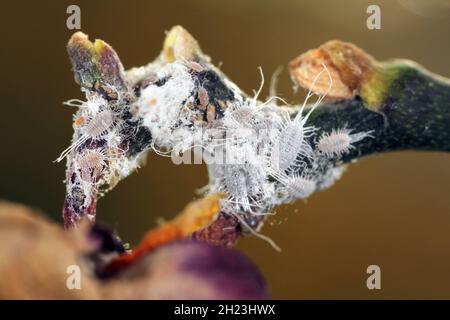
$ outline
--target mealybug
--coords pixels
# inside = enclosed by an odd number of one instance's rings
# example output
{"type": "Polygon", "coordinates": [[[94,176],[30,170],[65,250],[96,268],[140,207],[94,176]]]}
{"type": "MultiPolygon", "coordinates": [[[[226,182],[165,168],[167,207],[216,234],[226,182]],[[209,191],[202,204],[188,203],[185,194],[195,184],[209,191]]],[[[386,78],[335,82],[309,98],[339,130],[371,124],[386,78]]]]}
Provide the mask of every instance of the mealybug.
{"type": "Polygon", "coordinates": [[[295,173],[292,175],[283,174],[272,170],[271,175],[284,187],[279,189],[290,199],[305,199],[309,197],[316,189],[316,181],[307,175],[295,173]]]}
{"type": "Polygon", "coordinates": [[[303,157],[312,157],[312,150],[306,139],[312,135],[315,130],[313,126],[306,126],[306,123],[311,114],[324,98],[331,88],[332,84],[332,78],[326,66],[322,64],[324,68],[315,78],[301,108],[293,120],[291,120],[290,116],[286,110],[283,120],[278,124],[278,128],[271,154],[271,166],[276,169],[282,172],[288,169],[292,166],[296,166],[300,165],[298,158],[299,154],[303,157]],[[304,118],[302,115],[307,102],[314,94],[312,89],[317,81],[324,71],[327,72],[329,79],[329,87],[325,94],[318,99],[311,108],[304,118]]]}
{"type": "Polygon", "coordinates": [[[115,125],[115,117],[114,113],[110,108],[106,106],[102,106],[96,113],[92,112],[92,110],[88,110],[87,115],[82,118],[84,118],[83,122],[79,127],[80,133],[79,138],[63,151],[56,161],[59,162],[65,158],[69,153],[85,142],[89,139],[98,140],[104,137],[115,125]]]}
{"type": "Polygon", "coordinates": [[[354,148],[352,144],[361,140],[367,137],[371,137],[370,132],[362,132],[351,135],[352,129],[342,128],[341,129],[333,130],[329,133],[323,133],[317,144],[318,150],[324,154],[329,157],[337,156],[341,156],[345,153],[347,153],[350,149],[354,148]]]}
{"type": "Polygon", "coordinates": [[[76,159],[76,163],[80,169],[81,175],[82,180],[89,182],[94,182],[101,173],[107,164],[106,158],[103,152],[98,150],[93,150],[87,149],[80,154],[76,159]]]}

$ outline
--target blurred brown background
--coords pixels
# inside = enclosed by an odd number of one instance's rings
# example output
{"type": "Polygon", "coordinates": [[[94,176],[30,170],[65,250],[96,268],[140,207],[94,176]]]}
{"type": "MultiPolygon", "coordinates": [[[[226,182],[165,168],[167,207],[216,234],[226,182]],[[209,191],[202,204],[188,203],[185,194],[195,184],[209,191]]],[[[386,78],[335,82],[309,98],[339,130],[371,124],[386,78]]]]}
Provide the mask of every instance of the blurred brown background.
{"type": "MultiPolygon", "coordinates": [[[[73,79],[64,45],[73,32],[66,28],[66,6],[77,3],[81,8],[82,30],[92,38],[102,38],[115,48],[126,68],[142,65],[152,60],[160,51],[165,30],[180,23],[198,39],[203,49],[240,87],[249,92],[260,84],[257,66],[262,66],[268,79],[276,68],[303,52],[331,39],[339,39],[355,43],[379,59],[399,57],[415,60],[434,72],[450,77],[450,1],[367,1],[361,0],[317,1],[223,1],[193,0],[187,1],[56,1],[2,3],[1,105],[0,197],[38,207],[59,222],[64,192],[64,164],[51,163],[68,144],[72,133],[71,122],[72,109],[60,104],[66,99],[83,97],[73,79]],[[379,4],[382,11],[382,29],[371,31],[366,28],[366,9],[369,4],[379,4]]],[[[263,232],[273,238],[284,250],[278,254],[264,242],[255,238],[243,239],[238,247],[260,266],[276,298],[302,299],[315,298],[450,298],[450,155],[443,153],[402,152],[369,157],[352,165],[341,181],[329,190],[313,195],[308,201],[280,208],[272,226],[268,223],[263,232]],[[380,265],[382,273],[382,290],[369,291],[366,287],[366,267],[372,264],[380,265]]],[[[171,218],[195,197],[195,189],[207,184],[206,167],[198,165],[174,166],[169,159],[151,155],[146,166],[121,183],[98,204],[99,220],[118,230],[124,239],[135,244],[159,217],[171,218]]],[[[293,102],[302,101],[301,95],[293,96],[290,81],[285,70],[280,77],[279,94],[293,102]]]]}

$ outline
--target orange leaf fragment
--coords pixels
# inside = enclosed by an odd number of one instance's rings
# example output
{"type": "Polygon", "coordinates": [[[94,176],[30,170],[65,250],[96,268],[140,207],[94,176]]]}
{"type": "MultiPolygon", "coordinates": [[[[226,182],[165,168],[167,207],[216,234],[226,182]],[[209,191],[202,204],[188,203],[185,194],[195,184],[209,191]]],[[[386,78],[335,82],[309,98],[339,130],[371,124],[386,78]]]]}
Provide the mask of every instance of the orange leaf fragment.
{"type": "Polygon", "coordinates": [[[159,226],[149,231],[144,237],[140,244],[129,253],[119,257],[110,264],[106,269],[107,272],[115,272],[129,265],[139,258],[147,254],[157,248],[165,244],[178,240],[184,239],[190,236],[195,232],[206,227],[216,219],[220,211],[220,200],[223,194],[215,193],[198,200],[192,202],[187,205],[182,212],[177,215],[174,219],[159,226]]]}

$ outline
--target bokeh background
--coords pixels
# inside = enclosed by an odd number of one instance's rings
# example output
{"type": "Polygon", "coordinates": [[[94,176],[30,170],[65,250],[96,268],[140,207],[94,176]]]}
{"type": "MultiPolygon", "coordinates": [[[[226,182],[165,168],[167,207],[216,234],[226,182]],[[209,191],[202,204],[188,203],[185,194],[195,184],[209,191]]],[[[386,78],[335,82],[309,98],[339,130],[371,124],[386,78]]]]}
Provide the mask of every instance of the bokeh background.
{"type": "MultiPolygon", "coordinates": [[[[226,74],[247,92],[258,87],[260,79],[257,67],[262,66],[267,79],[279,65],[284,66],[294,57],[331,39],[339,39],[355,43],[381,60],[396,57],[409,58],[442,75],[450,77],[450,1],[439,0],[371,1],[358,0],[216,1],[156,1],[47,1],[31,2],[12,1],[2,3],[1,26],[1,99],[0,198],[27,204],[41,209],[56,221],[61,222],[61,210],[64,193],[64,164],[51,163],[68,144],[72,134],[71,115],[74,110],[60,103],[70,98],[84,98],[73,80],[65,46],[72,32],[66,28],[66,7],[72,3],[81,6],[82,30],[92,38],[104,39],[114,47],[126,68],[142,65],[152,60],[160,52],[165,30],[180,23],[197,38],[203,49],[226,74]],[[368,30],[366,8],[371,4],[380,4],[382,15],[382,30],[368,30]]],[[[262,229],[284,249],[279,253],[257,238],[244,238],[238,245],[262,270],[275,298],[299,299],[322,298],[355,299],[408,298],[450,298],[450,155],[444,153],[400,152],[369,157],[351,165],[345,176],[330,189],[313,195],[308,201],[278,208],[276,217],[262,229]],[[366,289],[366,267],[372,264],[380,265],[382,273],[382,290],[366,289]]],[[[130,244],[136,244],[144,233],[155,225],[159,216],[169,220],[197,195],[194,191],[207,183],[206,167],[199,165],[174,166],[169,159],[151,155],[146,166],[121,183],[98,204],[98,220],[116,229],[130,244]]],[[[285,67],[279,81],[279,94],[292,102],[302,102],[302,93],[295,95],[285,67]]]]}

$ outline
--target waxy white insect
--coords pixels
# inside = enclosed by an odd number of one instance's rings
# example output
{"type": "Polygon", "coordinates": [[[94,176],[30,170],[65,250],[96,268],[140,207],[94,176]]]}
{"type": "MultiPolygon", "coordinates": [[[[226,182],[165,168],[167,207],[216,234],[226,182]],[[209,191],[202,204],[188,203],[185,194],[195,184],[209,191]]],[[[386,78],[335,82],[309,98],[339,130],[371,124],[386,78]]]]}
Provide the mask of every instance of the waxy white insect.
{"type": "Polygon", "coordinates": [[[268,183],[265,169],[261,161],[259,161],[252,146],[247,144],[242,146],[237,145],[229,146],[226,150],[227,163],[220,166],[221,177],[217,181],[217,187],[220,192],[225,192],[229,195],[227,201],[234,207],[237,212],[243,211],[251,213],[257,212],[256,208],[261,208],[263,205],[260,200],[266,199],[270,196],[266,187],[268,183]]]}
{"type": "Polygon", "coordinates": [[[97,177],[100,175],[107,164],[106,155],[100,150],[96,150],[86,149],[76,158],[75,163],[79,167],[81,174],[81,180],[89,182],[95,182],[97,177]]]}
{"type": "Polygon", "coordinates": [[[313,151],[306,139],[312,136],[315,130],[314,126],[306,126],[306,123],[312,113],[331,89],[332,85],[332,77],[326,66],[323,64],[323,69],[314,79],[302,106],[293,120],[291,120],[289,113],[286,111],[282,120],[278,125],[277,133],[274,140],[272,151],[270,157],[271,166],[280,172],[283,172],[293,166],[297,166],[301,165],[302,161],[299,157],[304,158],[309,158],[313,156],[313,151]],[[317,81],[325,70],[329,78],[329,85],[325,94],[320,96],[319,98],[310,109],[308,113],[303,118],[303,112],[308,101],[315,93],[312,91],[317,81]]]}
{"type": "Polygon", "coordinates": [[[235,105],[225,111],[225,117],[224,121],[227,126],[231,128],[240,128],[244,127],[256,129],[261,126],[258,124],[264,123],[264,116],[260,112],[265,108],[271,105],[272,102],[278,100],[282,102],[287,105],[287,102],[283,99],[277,96],[272,96],[264,102],[258,105],[258,98],[261,92],[264,85],[265,81],[264,75],[261,67],[258,67],[261,77],[261,81],[260,86],[256,92],[251,100],[246,100],[241,104],[235,105]]]}
{"type": "Polygon", "coordinates": [[[61,154],[56,160],[56,162],[60,162],[72,151],[84,143],[89,139],[95,140],[99,140],[109,133],[109,132],[115,125],[116,118],[114,113],[108,105],[107,101],[102,98],[96,98],[79,105],[75,102],[81,102],[75,99],[67,101],[65,104],[79,107],[80,111],[79,118],[84,119],[77,129],[79,138],[68,147],[61,154]]]}
{"type": "Polygon", "coordinates": [[[309,197],[316,189],[317,184],[315,180],[303,173],[294,173],[289,175],[285,173],[281,173],[275,170],[270,169],[269,171],[272,177],[282,185],[282,187],[278,189],[289,199],[305,199],[309,197]]]}
{"type": "Polygon", "coordinates": [[[371,137],[370,132],[363,132],[352,134],[352,129],[343,128],[339,129],[334,129],[329,133],[323,133],[317,144],[317,149],[328,157],[338,156],[338,157],[350,151],[355,146],[351,145],[367,137],[371,137]]]}

